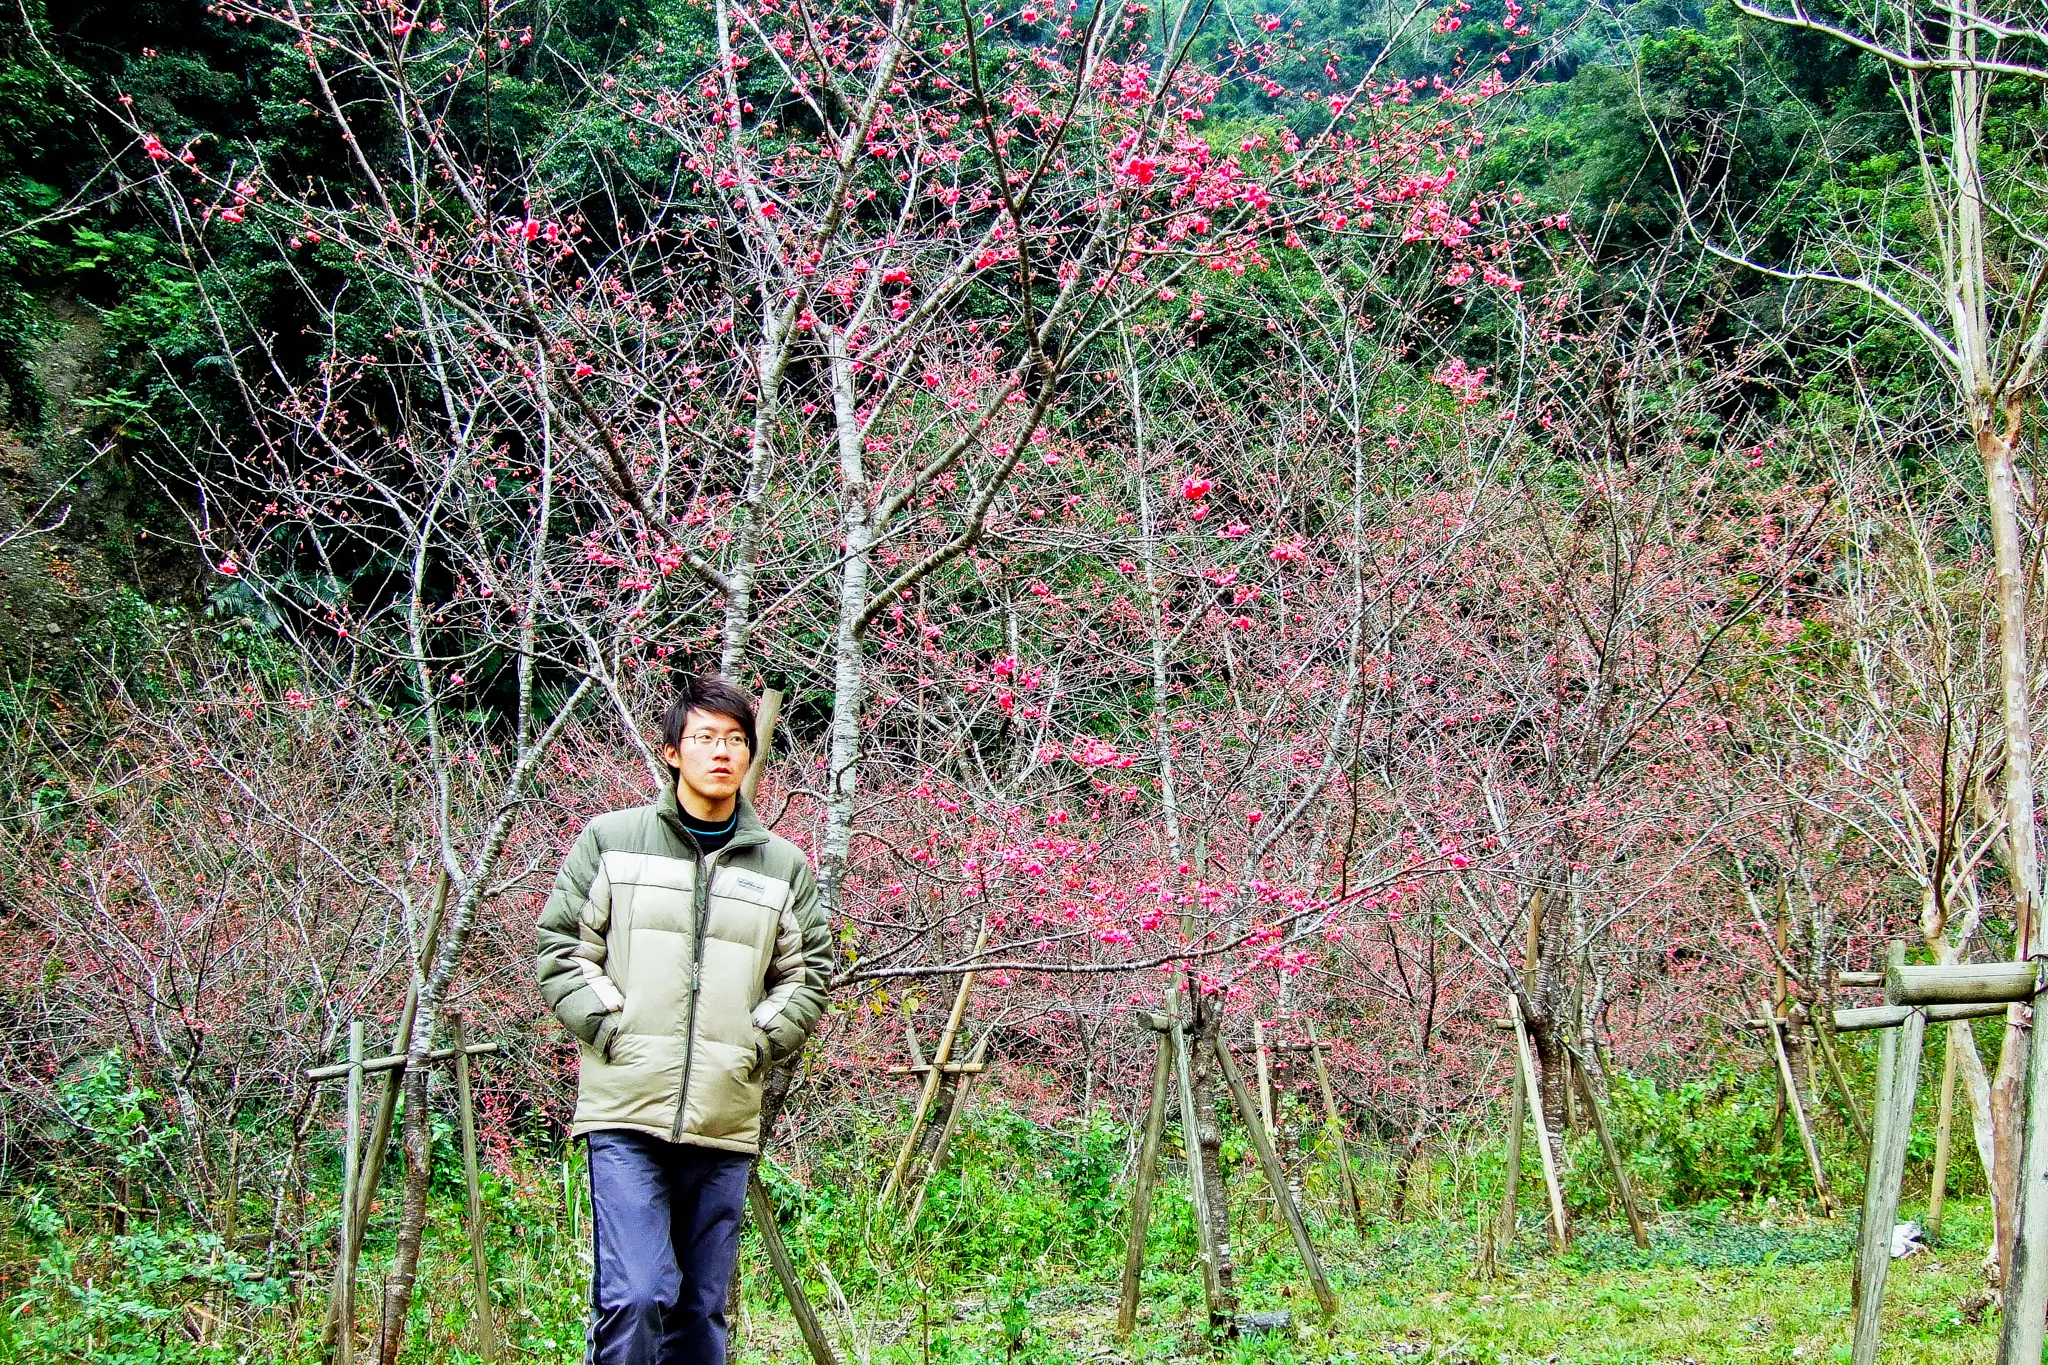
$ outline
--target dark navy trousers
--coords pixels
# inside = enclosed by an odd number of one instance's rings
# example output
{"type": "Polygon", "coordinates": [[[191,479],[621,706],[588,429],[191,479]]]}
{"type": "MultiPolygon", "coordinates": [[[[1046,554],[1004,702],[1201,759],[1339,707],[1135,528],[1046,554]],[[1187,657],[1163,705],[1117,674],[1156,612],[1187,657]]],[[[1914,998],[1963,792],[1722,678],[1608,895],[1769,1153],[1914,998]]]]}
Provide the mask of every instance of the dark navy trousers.
{"type": "Polygon", "coordinates": [[[587,1355],[588,1365],[725,1365],[727,1333],[725,1310],[738,1252],[752,1158],[624,1130],[600,1130],[587,1137],[593,1215],[593,1288],[587,1355]]]}

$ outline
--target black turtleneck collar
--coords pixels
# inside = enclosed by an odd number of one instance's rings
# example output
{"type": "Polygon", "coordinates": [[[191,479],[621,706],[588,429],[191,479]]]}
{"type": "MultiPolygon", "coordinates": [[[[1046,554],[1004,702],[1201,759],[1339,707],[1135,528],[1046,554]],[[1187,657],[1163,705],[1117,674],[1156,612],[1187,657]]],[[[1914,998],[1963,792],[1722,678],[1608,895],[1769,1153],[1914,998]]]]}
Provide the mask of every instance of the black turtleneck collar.
{"type": "Polygon", "coordinates": [[[709,854],[724,848],[736,832],[738,821],[738,812],[736,808],[725,820],[709,824],[702,822],[685,810],[680,810],[681,821],[703,853],[709,854]]]}

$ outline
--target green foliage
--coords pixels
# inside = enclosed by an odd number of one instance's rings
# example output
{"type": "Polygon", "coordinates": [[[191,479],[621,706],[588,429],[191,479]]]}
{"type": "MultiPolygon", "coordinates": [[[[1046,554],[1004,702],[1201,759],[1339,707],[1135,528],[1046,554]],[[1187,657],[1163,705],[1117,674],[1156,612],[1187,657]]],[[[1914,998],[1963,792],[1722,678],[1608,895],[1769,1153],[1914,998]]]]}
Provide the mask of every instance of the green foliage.
{"type": "Polygon", "coordinates": [[[13,1228],[34,1255],[26,1286],[0,1305],[0,1345],[9,1348],[8,1358],[25,1362],[91,1360],[114,1365],[230,1361],[240,1356],[218,1333],[193,1331],[194,1324],[230,1313],[263,1313],[287,1298],[288,1282],[234,1253],[217,1234],[178,1223],[146,1225],[121,1196],[170,1178],[184,1135],[159,1117],[158,1095],[135,1081],[120,1057],[109,1052],[78,1062],[54,1089],[63,1130],[50,1135],[76,1155],[64,1188],[25,1188],[12,1201],[13,1228]],[[94,1207],[113,1211],[112,1229],[67,1236],[67,1219],[94,1207]],[[93,1199],[79,1183],[93,1178],[113,1181],[93,1199]]]}
{"type": "Polygon", "coordinates": [[[288,1282],[236,1256],[212,1233],[144,1227],[124,1234],[61,1238],[62,1217],[33,1190],[16,1204],[17,1227],[44,1249],[31,1271],[27,1288],[6,1301],[0,1321],[0,1351],[25,1365],[88,1359],[106,1365],[195,1365],[246,1359],[244,1347],[230,1336],[194,1330],[196,1325],[230,1312],[273,1310],[288,1298],[288,1282]]]}
{"type": "MultiPolygon", "coordinates": [[[[899,1240],[918,1265],[929,1268],[928,1287],[1000,1285],[1050,1274],[1104,1274],[1121,1261],[1127,1131],[1102,1114],[1077,1133],[1049,1128],[1004,1105],[980,1109],[962,1122],[915,1232],[902,1233],[900,1211],[881,1209],[875,1196],[893,1158],[888,1129],[820,1156],[826,1168],[800,1187],[772,1163],[765,1172],[793,1241],[843,1267],[849,1290],[878,1286],[885,1279],[874,1265],[869,1243],[878,1236],[899,1240]]],[[[1186,1222],[1187,1246],[1192,1247],[1192,1220],[1186,1222]]]]}
{"type": "Polygon", "coordinates": [[[1775,1091],[1767,1078],[1723,1065],[1703,1079],[1665,1082],[1616,1076],[1613,1083],[1614,1106],[1630,1139],[1631,1165],[1651,1192],[1670,1204],[1689,1205],[1756,1198],[1773,1194],[1798,1198],[1811,1196],[1811,1179],[1796,1135],[1787,1122],[1774,1141],[1775,1091]]]}
{"type": "Polygon", "coordinates": [[[55,1100],[71,1127],[59,1140],[106,1165],[123,1177],[146,1177],[172,1159],[180,1134],[176,1128],[156,1121],[158,1095],[135,1082],[119,1054],[105,1053],[80,1062],[55,1086],[55,1100]]]}

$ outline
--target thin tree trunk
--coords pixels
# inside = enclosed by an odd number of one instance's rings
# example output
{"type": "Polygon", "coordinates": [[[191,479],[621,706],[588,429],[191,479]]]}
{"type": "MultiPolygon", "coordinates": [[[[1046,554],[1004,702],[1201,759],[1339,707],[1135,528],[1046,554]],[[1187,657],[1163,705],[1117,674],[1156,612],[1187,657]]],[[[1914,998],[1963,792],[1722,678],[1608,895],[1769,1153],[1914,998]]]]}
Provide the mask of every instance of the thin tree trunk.
{"type": "Polygon", "coordinates": [[[818,874],[821,895],[829,918],[838,919],[851,844],[862,742],[860,720],[865,688],[865,658],[859,631],[868,596],[874,529],[862,454],[854,377],[843,339],[836,334],[830,340],[831,381],[840,460],[842,563],[839,579],[837,619],[833,636],[834,697],[830,725],[825,826],[821,841],[818,874]]]}
{"type": "Polygon", "coordinates": [[[720,671],[729,677],[735,674],[751,646],[753,597],[763,514],[774,450],[772,432],[780,413],[780,388],[787,369],[797,299],[784,300],[771,297],[762,307],[763,334],[755,353],[757,390],[753,423],[749,435],[747,474],[731,514],[739,521],[734,540],[735,558],[728,572],[729,588],[722,613],[720,671]]]}
{"type": "Polygon", "coordinates": [[[1409,1201],[1414,1173],[1423,1153],[1427,1127],[1420,1124],[1402,1141],[1400,1158],[1396,1165],[1390,1213],[1392,1221],[1398,1223],[1404,1219],[1409,1201]]]}
{"type": "Polygon", "coordinates": [[[1196,997],[1197,1022],[1190,1042],[1196,1117],[1195,1149],[1187,1153],[1189,1160],[1200,1160],[1207,1197],[1212,1246],[1217,1249],[1216,1277],[1219,1290],[1216,1320],[1211,1327],[1233,1325],[1236,1304],[1228,1202],[1227,1170],[1220,1157],[1221,1138],[1219,1114],[1216,1099],[1219,1078],[1214,1040],[1222,1022],[1217,1011],[1196,997]]]}
{"type": "Polygon", "coordinates": [[[380,1365],[395,1365],[403,1345],[417,1273],[431,1174],[427,1068],[423,1065],[407,1069],[402,1144],[405,1161],[402,1212],[391,1274],[386,1282],[377,1356],[380,1365]]]}
{"type": "MultiPolygon", "coordinates": [[[[2040,952],[2039,863],[2035,821],[2026,621],[2026,589],[2011,415],[1983,413],[1977,423],[1977,444],[1985,470],[1995,561],[1994,585],[2000,625],[1999,661],[2005,755],[2002,785],[2008,865],[2016,925],[2014,957],[2023,960],[2040,952]],[[2004,432],[1998,429],[1997,417],[2006,417],[2004,432]]],[[[2028,1032],[2017,1023],[2017,1007],[2008,1013],[2008,1027],[1990,1097],[1995,1159],[1989,1168],[1997,1228],[1995,1236],[1997,1279],[2003,1285],[2011,1269],[2016,1218],[2028,1032]]]]}
{"type": "MultiPolygon", "coordinates": [[[[1962,1025],[1954,1036],[1959,1075],[1970,1118],[1972,1138],[1989,1184],[1989,1174],[1994,1168],[1997,1148],[1991,1079],[1979,1053],[1973,1029],[1962,1025]]],[[[1997,1272],[1996,1250],[2000,1242],[2000,1229],[2004,1224],[2006,1213],[1994,1198],[1992,1206],[1994,1225],[1992,1246],[1987,1256],[1987,1269],[1997,1272]]]]}
{"type": "MultiPolygon", "coordinates": [[[[2018,413],[1979,410],[1976,416],[1976,451],[1985,465],[1985,492],[1991,504],[1991,541],[1999,619],[1999,696],[2005,743],[2005,871],[2013,889],[2013,959],[2024,960],[2043,950],[2040,917],[2040,852],[2034,831],[2034,725],[2028,709],[2028,597],[2019,513],[2019,479],[2012,454],[2018,413]]],[[[2019,1184],[2019,1130],[2028,1053],[2028,1030],[2018,1026],[2016,1008],[2008,1012],[1997,1077],[1990,1086],[1995,1158],[1988,1168],[1997,1223],[1997,1276],[2002,1284],[2011,1270],[2019,1184]]],[[[1976,125],[1967,108],[1958,112],[1958,132],[1967,134],[1957,152],[1974,166],[1976,125]]],[[[1961,208],[1977,230],[1971,238],[1980,253],[1979,207],[1965,191],[1961,208]]]]}

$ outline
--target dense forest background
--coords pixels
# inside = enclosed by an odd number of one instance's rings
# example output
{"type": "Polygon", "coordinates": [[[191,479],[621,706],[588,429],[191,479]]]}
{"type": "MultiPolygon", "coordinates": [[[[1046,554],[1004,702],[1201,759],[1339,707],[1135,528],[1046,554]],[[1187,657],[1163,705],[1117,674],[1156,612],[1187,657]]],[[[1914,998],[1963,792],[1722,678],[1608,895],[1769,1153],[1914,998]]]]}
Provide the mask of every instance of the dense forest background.
{"type": "MultiPolygon", "coordinates": [[[[340,148],[305,113],[307,92],[299,66],[265,37],[194,4],[34,6],[7,24],[1,188],[9,228],[0,243],[0,378],[7,399],[9,515],[69,510],[54,533],[8,546],[9,661],[20,686],[67,688],[87,663],[78,653],[143,629],[154,608],[232,616],[234,592],[209,577],[167,492],[136,463],[139,447],[192,445],[182,402],[165,403],[164,366],[203,372],[218,343],[198,311],[179,251],[124,195],[110,164],[122,149],[99,104],[124,94],[169,143],[255,144],[320,176],[350,173],[340,148]]],[[[1711,177],[1740,216],[1768,225],[1767,244],[1785,252],[1811,213],[1817,184],[1838,195],[1895,174],[1904,128],[1879,70],[1823,39],[1743,20],[1729,5],[1564,5],[1531,8],[1529,38],[1515,42],[1509,68],[1529,82],[1512,131],[1493,148],[1488,167],[1516,189],[1583,226],[1608,287],[1628,290],[1674,241],[1673,168],[1660,146],[1713,163],[1678,168],[1688,180],[1711,177]]],[[[1386,16],[1364,5],[1289,6],[1308,50],[1353,67],[1379,61],[1412,73],[1447,67],[1451,55],[1439,39],[1386,44],[1386,16]]],[[[1719,265],[1657,283],[1734,346],[1772,316],[1779,290],[1753,272],[1719,265]]],[[[581,57],[628,49],[679,17],[651,6],[587,4],[537,8],[531,23],[581,57]]],[[[561,112],[562,96],[539,59],[504,76],[500,117],[541,131],[561,112]]],[[[1882,329],[1856,335],[1858,369],[1898,393],[1915,389],[1909,350],[1882,329]]],[[[1491,60],[1511,43],[1475,20],[1459,47],[1468,64],[1491,60]]],[[[253,252],[216,262],[261,299],[270,262],[253,252]]],[[[1835,371],[1788,353],[1773,368],[1786,402],[1806,393],[1801,373],[1835,371]]],[[[252,324],[288,332],[294,302],[278,294],[252,324]]],[[[1821,353],[1850,337],[1823,324],[1800,339],[1821,353]]],[[[1248,26],[1252,15],[1224,8],[1216,32],[1248,26]]]]}

